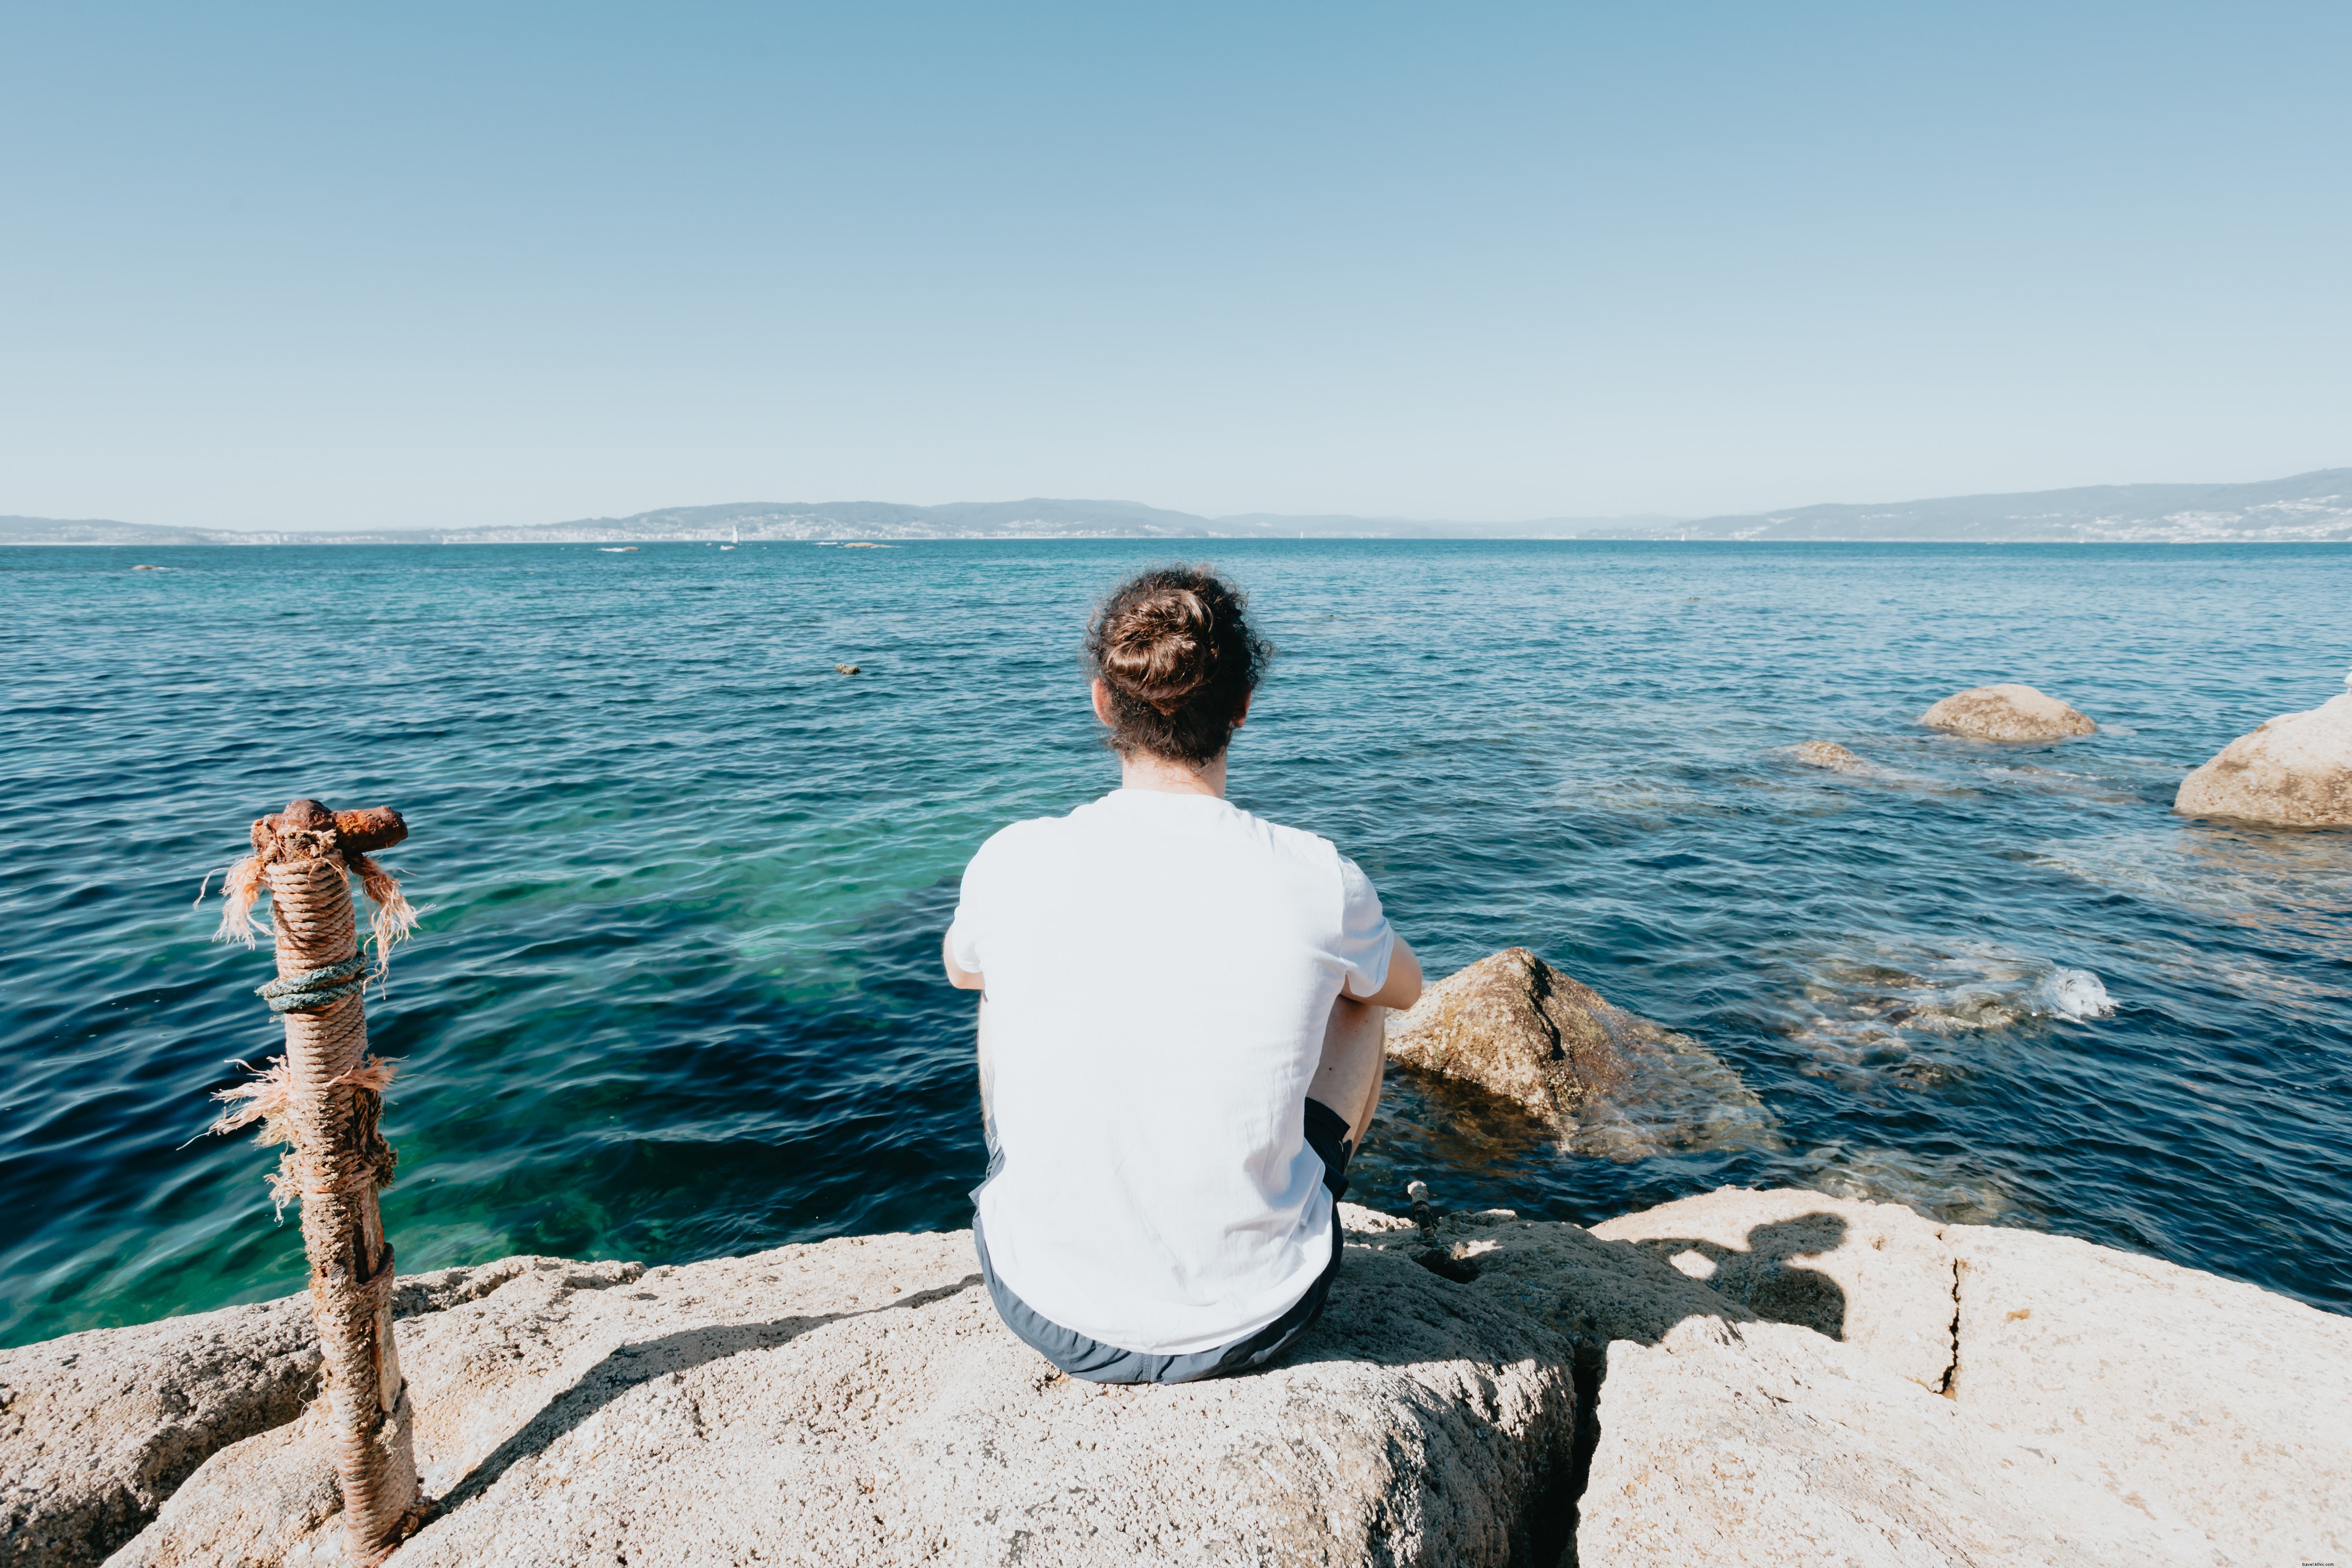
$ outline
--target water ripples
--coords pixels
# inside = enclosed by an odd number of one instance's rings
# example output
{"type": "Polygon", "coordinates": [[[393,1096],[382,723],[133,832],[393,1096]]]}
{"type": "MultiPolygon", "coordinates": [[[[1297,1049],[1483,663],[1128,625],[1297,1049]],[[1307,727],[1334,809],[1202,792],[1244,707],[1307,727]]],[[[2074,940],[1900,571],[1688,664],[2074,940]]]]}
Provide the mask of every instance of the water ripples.
{"type": "MultiPolygon", "coordinates": [[[[403,1163],[385,1205],[407,1269],[526,1250],[674,1260],[848,1232],[963,1225],[981,1165],[967,1000],[940,984],[937,949],[963,861],[1003,821],[1071,808],[1108,784],[1075,660],[1087,601],[1162,546],[1042,540],[852,552],[798,545],[148,551],[155,574],[107,549],[0,552],[0,731],[11,787],[0,796],[0,1340],[13,1342],[298,1289],[299,1236],[270,1219],[263,1150],[197,1134],[233,1058],[270,1055],[275,1026],[251,995],[267,957],[210,944],[195,886],[235,855],[248,820],[299,794],[406,811],[416,833],[394,856],[426,918],[370,1013],[377,1049],[404,1061],[386,1122],[403,1163]]],[[[1282,652],[1234,758],[1237,801],[1331,837],[1361,862],[1437,971],[1520,943],[1702,1048],[1724,1081],[1668,1120],[1569,1139],[1442,1081],[1396,1081],[1353,1195],[1387,1207],[1420,1175],[1443,1201],[1586,1220],[1725,1183],[1793,1183],[2143,1248],[2346,1310],[2352,1279],[2352,834],[2273,833],[2180,821],[2166,810],[2180,775],[2254,722],[2333,696],[2342,674],[2352,557],[2330,547],[1895,547],[1297,542],[1220,545],[1282,652]],[[1935,697],[1995,679],[2031,681],[2093,714],[2103,732],[2059,747],[1994,748],[1926,733],[1909,722],[1935,697]],[[1790,751],[1809,739],[1851,747],[1859,768],[1811,767],[1790,751]],[[1676,1136],[1713,1116],[1739,1136],[1676,1136]],[[2203,585],[2226,555],[2231,599],[2203,585]]]]}

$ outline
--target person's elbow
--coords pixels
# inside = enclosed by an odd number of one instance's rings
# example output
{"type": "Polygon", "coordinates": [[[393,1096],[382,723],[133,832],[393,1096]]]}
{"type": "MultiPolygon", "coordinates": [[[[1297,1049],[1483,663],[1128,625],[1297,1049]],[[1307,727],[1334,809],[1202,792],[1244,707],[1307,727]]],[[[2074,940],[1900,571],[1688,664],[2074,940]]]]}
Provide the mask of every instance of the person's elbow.
{"type": "Polygon", "coordinates": [[[984,976],[981,972],[964,969],[956,963],[951,938],[942,938],[942,963],[949,984],[960,990],[981,991],[985,989],[984,976]]]}
{"type": "Polygon", "coordinates": [[[1417,956],[1402,938],[1398,936],[1395,941],[1384,983],[1379,991],[1370,996],[1359,999],[1370,1004],[1399,1010],[1409,1009],[1418,1001],[1423,987],[1423,975],[1417,956]]]}

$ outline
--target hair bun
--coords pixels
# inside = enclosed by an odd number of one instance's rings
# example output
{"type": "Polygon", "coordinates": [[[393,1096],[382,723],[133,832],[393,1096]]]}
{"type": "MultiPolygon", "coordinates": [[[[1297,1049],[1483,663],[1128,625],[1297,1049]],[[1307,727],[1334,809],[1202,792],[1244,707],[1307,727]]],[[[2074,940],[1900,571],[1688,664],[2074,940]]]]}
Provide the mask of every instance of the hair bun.
{"type": "Polygon", "coordinates": [[[1110,743],[1124,755],[1143,752],[1199,766],[1223,753],[1234,728],[1242,721],[1271,648],[1246,626],[1241,589],[1207,566],[1170,565],[1144,571],[1119,586],[1098,606],[1089,625],[1086,652],[1108,695],[1110,743]]]}
{"type": "Polygon", "coordinates": [[[1187,587],[1162,588],[1131,603],[1107,633],[1101,663],[1104,679],[1165,715],[1172,713],[1214,679],[1219,661],[1214,614],[1198,592],[1187,587]]]}

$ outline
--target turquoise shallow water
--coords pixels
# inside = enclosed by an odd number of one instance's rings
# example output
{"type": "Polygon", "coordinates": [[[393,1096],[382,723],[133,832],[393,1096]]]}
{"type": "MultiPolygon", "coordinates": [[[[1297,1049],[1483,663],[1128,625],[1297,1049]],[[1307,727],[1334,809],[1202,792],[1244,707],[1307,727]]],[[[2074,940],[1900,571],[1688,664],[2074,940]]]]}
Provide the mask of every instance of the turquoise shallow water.
{"type": "MultiPolygon", "coordinates": [[[[1085,604],[1164,544],[1023,541],[856,550],[813,546],[0,551],[0,1342],[279,1294],[301,1282],[297,1227],[272,1222],[261,1149],[200,1134],[232,1058],[270,1054],[267,954],[210,944],[197,883],[238,853],[248,820],[299,795],[403,809],[415,837],[393,856],[426,918],[370,1013],[376,1048],[404,1065],[386,1121],[402,1165],[385,1205],[404,1271],[522,1251],[677,1260],[848,1232],[961,1226],[982,1162],[966,1000],[939,982],[937,950],[963,859],[1003,821],[1066,809],[1111,784],[1075,660],[1085,604]]],[[[1802,1184],[2135,1247],[2352,1310],[2352,833],[2275,833],[2182,822],[2166,809],[2181,773],[2257,721],[2333,696],[2352,657],[2352,549],[1303,542],[1219,544],[1282,651],[1234,757],[1239,803],[1330,836],[1364,865],[1434,970],[1520,942],[1714,1053],[1730,1134],[1567,1147],[1443,1085],[1398,1082],[1353,1195],[1394,1209],[1415,1174],[1441,1199],[1586,1220],[1728,1182],[1802,1184]],[[2095,716],[2103,732],[2060,747],[1990,748],[1926,733],[1908,721],[1940,694],[2004,678],[2039,684],[2095,716]],[[1857,776],[1799,766],[1782,748],[1837,740],[1875,764],[1857,776]]]]}

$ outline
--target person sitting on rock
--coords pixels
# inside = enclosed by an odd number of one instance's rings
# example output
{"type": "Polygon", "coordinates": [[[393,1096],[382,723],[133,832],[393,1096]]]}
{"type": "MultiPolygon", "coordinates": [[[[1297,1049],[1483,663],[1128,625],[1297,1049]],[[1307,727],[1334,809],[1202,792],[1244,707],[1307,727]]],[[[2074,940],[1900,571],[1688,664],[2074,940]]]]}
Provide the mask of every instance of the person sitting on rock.
{"type": "Polygon", "coordinates": [[[1244,722],[1270,649],[1245,624],[1244,594],[1208,568],[1147,571],[1117,589],[1093,616],[1087,643],[1094,710],[1121,763],[1121,787],[1064,816],[1015,823],[990,837],[968,865],[943,953],[950,982],[980,993],[979,1070],[989,1170],[974,1194],[973,1242],[996,1308],[1008,1327],[1066,1373],[1099,1383],[1184,1382],[1265,1367],[1291,1348],[1319,1314],[1342,1256],[1336,1205],[1380,1098],[1386,1008],[1410,1007],[1422,989],[1421,967],[1361,871],[1323,837],[1262,819],[1226,802],[1228,742],[1244,722]]]}

